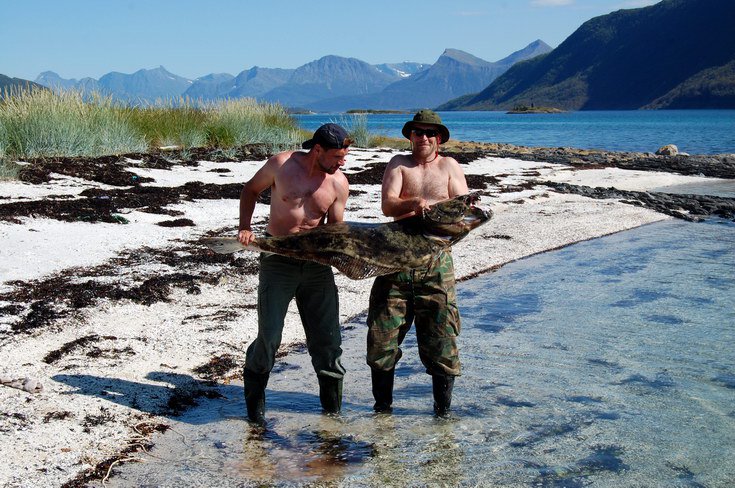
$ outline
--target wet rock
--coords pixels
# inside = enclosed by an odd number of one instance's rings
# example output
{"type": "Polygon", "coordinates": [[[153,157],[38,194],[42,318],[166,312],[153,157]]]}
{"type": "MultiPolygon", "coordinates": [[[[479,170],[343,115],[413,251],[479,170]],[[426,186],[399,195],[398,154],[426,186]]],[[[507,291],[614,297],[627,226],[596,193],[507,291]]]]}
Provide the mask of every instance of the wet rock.
{"type": "Polygon", "coordinates": [[[676,145],[672,144],[668,144],[668,145],[663,146],[658,149],[655,154],[657,155],[666,156],[675,156],[680,153],[679,152],[678,148],[676,145]]]}

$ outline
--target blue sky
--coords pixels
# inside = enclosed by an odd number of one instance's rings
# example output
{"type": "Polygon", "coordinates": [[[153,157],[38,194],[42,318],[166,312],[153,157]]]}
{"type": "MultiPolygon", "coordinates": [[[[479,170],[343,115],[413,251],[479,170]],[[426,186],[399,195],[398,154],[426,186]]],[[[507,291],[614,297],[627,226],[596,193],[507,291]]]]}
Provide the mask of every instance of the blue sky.
{"type": "Polygon", "coordinates": [[[357,58],[372,64],[407,61],[434,63],[446,47],[460,49],[488,61],[496,61],[540,38],[554,48],[588,19],[623,8],[632,8],[654,4],[656,0],[366,0],[358,2],[323,0],[265,0],[260,2],[240,0],[0,0],[0,74],[34,80],[41,71],[52,70],[66,78],[99,77],[111,71],[129,73],[162,65],[171,72],[192,79],[206,74],[227,72],[234,75],[253,66],[294,68],[329,54],[357,58]]]}

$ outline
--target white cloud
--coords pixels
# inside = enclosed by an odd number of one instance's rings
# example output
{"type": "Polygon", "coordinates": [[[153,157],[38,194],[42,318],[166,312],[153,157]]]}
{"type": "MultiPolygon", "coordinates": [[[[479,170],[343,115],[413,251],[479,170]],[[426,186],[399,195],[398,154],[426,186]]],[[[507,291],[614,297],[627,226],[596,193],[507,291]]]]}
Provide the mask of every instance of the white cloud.
{"type": "Polygon", "coordinates": [[[532,0],[530,5],[537,6],[549,6],[553,7],[560,6],[571,5],[575,0],[532,0]]]}

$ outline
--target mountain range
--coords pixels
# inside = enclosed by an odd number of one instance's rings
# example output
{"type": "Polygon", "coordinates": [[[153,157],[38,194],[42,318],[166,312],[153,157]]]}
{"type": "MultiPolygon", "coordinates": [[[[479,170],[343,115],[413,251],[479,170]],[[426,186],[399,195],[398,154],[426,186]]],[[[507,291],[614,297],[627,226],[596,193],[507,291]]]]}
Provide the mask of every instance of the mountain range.
{"type": "Polygon", "coordinates": [[[618,11],[587,21],[550,53],[516,64],[482,91],[473,95],[466,95],[440,106],[439,110],[505,110],[517,105],[551,106],[571,110],[605,110],[651,108],[735,108],[735,0],[664,0],[652,6],[618,11]]]}
{"type": "Polygon", "coordinates": [[[434,64],[406,78],[393,82],[380,91],[368,94],[321,100],[312,104],[313,109],[328,111],[340,111],[353,108],[388,109],[408,109],[426,107],[434,107],[456,97],[481,90],[517,62],[551,51],[551,47],[539,39],[524,48],[496,62],[488,62],[463,51],[447,48],[434,64]]]}
{"type": "Polygon", "coordinates": [[[354,108],[389,109],[408,109],[434,106],[460,95],[482,89],[516,62],[552,50],[544,41],[538,40],[494,64],[457,49],[446,49],[433,65],[411,62],[372,65],[357,59],[328,55],[295,69],[253,67],[234,76],[227,73],[210,74],[191,80],[172,74],[162,66],[154,69],[142,69],[132,74],[113,72],[99,78],[64,79],[52,71],[45,71],[36,78],[36,83],[54,89],[62,90],[77,89],[84,92],[95,91],[129,103],[145,103],[163,99],[174,100],[180,97],[206,101],[230,98],[252,97],[264,102],[277,102],[287,107],[312,110],[341,111],[354,108]]]}
{"type": "Polygon", "coordinates": [[[35,82],[56,89],[95,90],[132,103],[184,97],[207,101],[230,98],[252,97],[262,101],[277,102],[289,108],[322,111],[344,111],[350,109],[407,110],[428,107],[444,110],[507,110],[517,106],[549,106],[569,110],[608,110],[702,108],[735,108],[735,0],[663,0],[648,7],[621,10],[586,21],[554,50],[539,40],[499,61],[489,62],[457,49],[446,49],[432,65],[410,62],[372,65],[354,58],[325,56],[295,69],[252,67],[235,76],[225,73],[211,74],[192,80],[175,75],[161,67],[129,74],[109,73],[98,79],[66,80],[49,71],[40,74],[35,82]]]}

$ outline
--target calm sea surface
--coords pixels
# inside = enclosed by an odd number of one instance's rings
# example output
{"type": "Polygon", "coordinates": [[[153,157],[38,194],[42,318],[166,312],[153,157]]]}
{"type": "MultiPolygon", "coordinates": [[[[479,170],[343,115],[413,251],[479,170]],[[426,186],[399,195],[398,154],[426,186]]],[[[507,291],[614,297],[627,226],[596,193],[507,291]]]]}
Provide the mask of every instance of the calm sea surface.
{"type": "Polygon", "coordinates": [[[696,224],[674,220],[657,223],[521,260],[459,285],[459,301],[464,323],[460,343],[464,371],[455,386],[454,418],[439,421],[432,416],[430,379],[419,362],[413,331],[408,335],[397,373],[393,415],[373,415],[369,368],[365,364],[365,317],[348,324],[344,333],[345,397],[342,417],[333,419],[319,414],[317,386],[307,353],[297,351],[279,360],[268,385],[267,431],[253,432],[243,418],[245,409],[241,384],[222,385],[223,398],[206,401],[177,419],[149,455],[141,454],[146,462],[121,465],[107,486],[306,486],[423,487],[427,486],[612,487],[732,487],[735,481],[735,224],[716,220],[696,224]]]}
{"type": "MultiPolygon", "coordinates": [[[[586,111],[549,114],[510,115],[503,112],[440,112],[442,119],[454,139],[466,141],[509,143],[517,145],[543,147],[568,147],[622,151],[653,152],[665,144],[676,144],[680,151],[696,154],[735,153],[735,110],[671,110],[667,111],[586,111]]],[[[400,131],[404,123],[411,118],[412,114],[376,114],[367,116],[368,127],[371,132],[394,137],[402,137],[400,131]]],[[[304,128],[314,130],[323,123],[336,122],[348,126],[354,122],[349,115],[341,114],[310,114],[295,116],[304,128]]]]}

